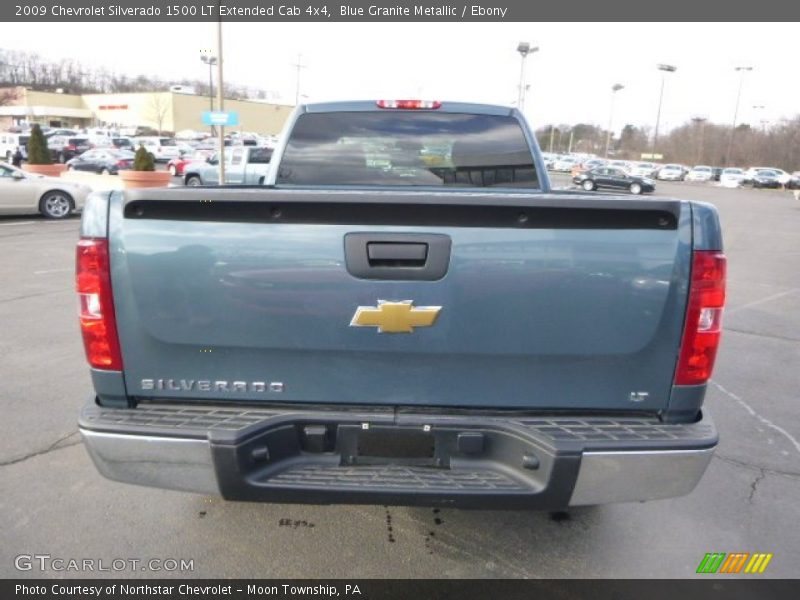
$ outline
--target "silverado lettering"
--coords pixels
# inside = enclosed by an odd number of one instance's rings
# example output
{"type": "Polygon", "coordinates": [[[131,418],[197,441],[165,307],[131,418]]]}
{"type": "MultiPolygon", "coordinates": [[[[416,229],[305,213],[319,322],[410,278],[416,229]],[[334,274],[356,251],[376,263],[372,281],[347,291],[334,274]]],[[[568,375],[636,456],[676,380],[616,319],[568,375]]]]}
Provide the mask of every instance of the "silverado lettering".
{"type": "Polygon", "coordinates": [[[282,382],[246,381],[196,380],[185,379],[141,379],[139,388],[144,391],[155,390],[188,391],[221,392],[253,392],[258,393],[269,392],[283,392],[284,386],[282,382]]]}

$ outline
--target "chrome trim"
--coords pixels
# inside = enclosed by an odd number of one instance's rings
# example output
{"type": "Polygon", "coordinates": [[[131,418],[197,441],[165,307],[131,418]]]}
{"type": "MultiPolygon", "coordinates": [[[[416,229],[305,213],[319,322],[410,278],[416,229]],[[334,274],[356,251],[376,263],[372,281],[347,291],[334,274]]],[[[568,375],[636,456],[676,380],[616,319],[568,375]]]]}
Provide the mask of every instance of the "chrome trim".
{"type": "Polygon", "coordinates": [[[652,500],[681,496],[690,493],[695,487],[704,473],[713,455],[715,447],[692,450],[633,451],[583,452],[577,481],[569,504],[573,506],[652,500]]]}
{"type": "Polygon", "coordinates": [[[205,440],[118,434],[98,432],[80,428],[84,444],[98,470],[102,475],[111,480],[158,488],[218,495],[219,493],[209,442],[205,440]]]}

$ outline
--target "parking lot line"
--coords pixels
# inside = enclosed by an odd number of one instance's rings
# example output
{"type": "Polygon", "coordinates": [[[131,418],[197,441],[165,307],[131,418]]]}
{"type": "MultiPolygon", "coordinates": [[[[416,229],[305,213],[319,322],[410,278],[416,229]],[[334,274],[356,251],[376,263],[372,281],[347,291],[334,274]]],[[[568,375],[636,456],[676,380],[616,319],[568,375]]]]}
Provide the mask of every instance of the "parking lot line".
{"type": "Polygon", "coordinates": [[[34,221],[22,221],[20,222],[0,223],[0,227],[5,226],[16,226],[21,225],[32,224],[36,222],[34,221]]]}
{"type": "Polygon", "coordinates": [[[74,270],[74,268],[64,268],[62,269],[56,269],[42,270],[34,271],[33,274],[36,275],[65,272],[74,270]]]}

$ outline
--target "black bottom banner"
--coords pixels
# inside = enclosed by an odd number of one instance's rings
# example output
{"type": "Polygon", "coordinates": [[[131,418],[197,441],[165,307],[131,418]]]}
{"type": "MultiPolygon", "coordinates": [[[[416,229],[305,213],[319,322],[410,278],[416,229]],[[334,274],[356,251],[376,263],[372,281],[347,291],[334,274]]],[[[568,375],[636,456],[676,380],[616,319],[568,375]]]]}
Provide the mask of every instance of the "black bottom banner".
{"type": "Polygon", "coordinates": [[[705,600],[784,599],[797,598],[797,582],[789,580],[712,578],[692,580],[380,580],[369,579],[309,580],[152,580],[145,582],[138,580],[6,580],[0,581],[0,599],[17,598],[68,600],[90,598],[101,600],[178,599],[210,599],[229,598],[237,600],[343,598],[363,600],[406,599],[435,600],[440,599],[522,600],[537,599],[580,600],[705,600]]]}

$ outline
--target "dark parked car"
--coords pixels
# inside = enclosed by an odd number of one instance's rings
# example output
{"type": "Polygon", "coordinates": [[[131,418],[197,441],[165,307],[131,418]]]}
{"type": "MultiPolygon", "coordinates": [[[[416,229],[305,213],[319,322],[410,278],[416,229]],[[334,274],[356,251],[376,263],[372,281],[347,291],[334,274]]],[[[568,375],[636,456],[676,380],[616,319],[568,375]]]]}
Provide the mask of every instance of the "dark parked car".
{"type": "Polygon", "coordinates": [[[68,169],[73,170],[87,171],[99,173],[117,174],[119,170],[124,170],[132,168],[134,157],[134,153],[127,151],[104,148],[89,150],[67,162],[68,169]]]}
{"type": "Polygon", "coordinates": [[[65,137],[61,136],[54,136],[48,144],[53,160],[61,163],[65,163],[71,159],[89,150],[94,148],[88,137],[82,136],[65,137]]]}
{"type": "Polygon", "coordinates": [[[634,176],[621,169],[613,167],[602,167],[580,173],[573,178],[573,182],[587,191],[591,191],[600,188],[627,189],[633,194],[649,193],[655,191],[655,184],[653,180],[645,177],[634,176]]]}
{"type": "Polygon", "coordinates": [[[713,176],[712,177],[713,181],[720,181],[721,176],[723,169],[720,167],[712,167],[713,176]]]}
{"type": "Polygon", "coordinates": [[[750,183],[755,188],[778,188],[782,187],[779,179],[779,175],[777,172],[763,169],[757,171],[750,183]]]}
{"type": "Polygon", "coordinates": [[[74,136],[78,134],[78,131],[74,129],[64,128],[55,128],[49,130],[44,134],[46,138],[50,138],[54,136],[74,136]]]}
{"type": "Polygon", "coordinates": [[[791,178],[787,184],[786,183],[786,188],[790,190],[800,190],[800,171],[792,172],[791,178]]]}
{"type": "Polygon", "coordinates": [[[135,152],[136,148],[132,139],[128,137],[116,137],[111,139],[112,146],[119,150],[125,150],[135,152]]]}

